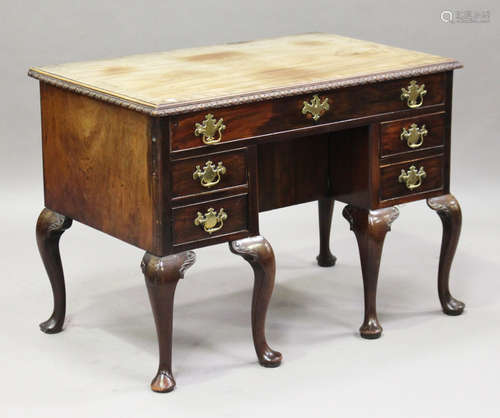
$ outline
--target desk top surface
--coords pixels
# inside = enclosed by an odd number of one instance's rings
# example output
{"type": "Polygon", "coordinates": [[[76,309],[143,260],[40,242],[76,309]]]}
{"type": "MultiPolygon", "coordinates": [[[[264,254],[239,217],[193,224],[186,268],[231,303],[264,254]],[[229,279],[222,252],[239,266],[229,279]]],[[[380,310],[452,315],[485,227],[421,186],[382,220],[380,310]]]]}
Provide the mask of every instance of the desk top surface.
{"type": "Polygon", "coordinates": [[[30,68],[29,75],[49,83],[110,102],[155,115],[165,115],[269,99],[322,90],[451,70],[461,67],[460,63],[452,59],[331,34],[315,33],[237,43],[128,56],[114,59],[71,63],[30,68]]]}

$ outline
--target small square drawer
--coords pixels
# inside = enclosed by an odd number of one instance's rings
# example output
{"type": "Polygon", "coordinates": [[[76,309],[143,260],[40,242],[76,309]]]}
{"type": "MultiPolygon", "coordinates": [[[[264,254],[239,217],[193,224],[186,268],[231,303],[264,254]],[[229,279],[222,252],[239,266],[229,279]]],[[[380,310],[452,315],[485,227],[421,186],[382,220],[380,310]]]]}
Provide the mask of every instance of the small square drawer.
{"type": "Polygon", "coordinates": [[[248,195],[245,194],[229,198],[213,200],[202,203],[193,204],[173,209],[173,239],[174,245],[177,245],[194,241],[208,239],[224,235],[229,235],[235,233],[248,231],[248,195]]]}
{"type": "Polygon", "coordinates": [[[247,153],[246,149],[239,149],[240,150],[205,155],[198,157],[176,160],[172,162],[172,194],[174,198],[182,196],[201,194],[213,191],[247,184],[247,153]]]}
{"type": "Polygon", "coordinates": [[[444,157],[440,155],[432,157],[411,160],[400,163],[381,166],[380,171],[380,201],[412,195],[418,195],[422,199],[421,193],[439,190],[444,188],[444,157]]]}
{"type": "Polygon", "coordinates": [[[411,118],[402,119],[386,122],[382,122],[380,131],[381,139],[380,153],[382,157],[418,150],[426,149],[443,146],[445,141],[445,112],[438,112],[411,118]]]}

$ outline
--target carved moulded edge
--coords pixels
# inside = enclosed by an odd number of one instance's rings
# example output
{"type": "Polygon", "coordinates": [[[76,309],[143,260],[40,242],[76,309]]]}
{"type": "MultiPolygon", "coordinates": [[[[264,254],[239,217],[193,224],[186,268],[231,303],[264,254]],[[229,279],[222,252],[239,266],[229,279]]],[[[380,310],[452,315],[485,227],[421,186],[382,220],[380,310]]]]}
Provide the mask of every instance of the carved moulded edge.
{"type": "Polygon", "coordinates": [[[354,77],[280,88],[259,92],[242,94],[215,99],[193,102],[176,103],[165,105],[148,105],[129,99],[119,97],[81,85],[41,73],[34,69],[28,70],[28,75],[43,82],[86,96],[153,116],[167,116],[243,104],[321,91],[385,81],[419,76],[462,68],[462,64],[457,61],[449,61],[444,63],[428,65],[402,70],[397,70],[354,77]]]}

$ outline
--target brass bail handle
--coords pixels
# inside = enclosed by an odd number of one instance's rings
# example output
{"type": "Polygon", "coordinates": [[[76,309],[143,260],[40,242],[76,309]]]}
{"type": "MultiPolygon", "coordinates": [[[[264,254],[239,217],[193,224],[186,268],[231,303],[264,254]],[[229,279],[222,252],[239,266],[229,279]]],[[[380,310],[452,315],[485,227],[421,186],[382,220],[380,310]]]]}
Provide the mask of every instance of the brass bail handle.
{"type": "Polygon", "coordinates": [[[401,140],[404,141],[406,140],[408,147],[413,149],[418,148],[423,145],[424,140],[424,136],[428,135],[428,131],[426,128],[425,124],[418,128],[417,124],[413,123],[407,131],[406,128],[403,128],[400,137],[401,140]]]}
{"type": "Polygon", "coordinates": [[[221,208],[218,213],[212,208],[209,208],[207,212],[203,215],[201,212],[197,212],[197,216],[194,221],[195,226],[202,226],[205,232],[211,234],[221,229],[222,229],[225,220],[227,220],[228,216],[224,209],[225,208],[221,208]]]}
{"type": "Polygon", "coordinates": [[[220,143],[222,139],[222,131],[226,130],[226,125],[223,124],[223,118],[220,118],[217,122],[213,114],[207,114],[204,119],[202,123],[196,123],[194,133],[196,137],[202,135],[202,142],[208,145],[220,143]],[[217,138],[215,137],[217,134],[217,138]]]}
{"type": "Polygon", "coordinates": [[[322,101],[318,95],[314,95],[310,102],[304,101],[302,110],[302,114],[309,116],[309,113],[314,121],[316,121],[327,111],[330,109],[329,100],[330,99],[326,98],[322,101]]]}
{"type": "Polygon", "coordinates": [[[423,167],[422,167],[417,171],[416,167],[413,165],[411,165],[407,173],[404,169],[401,170],[401,174],[398,178],[398,183],[404,183],[408,190],[413,190],[419,188],[422,184],[422,179],[426,177],[426,173],[423,167]]]}
{"type": "Polygon", "coordinates": [[[198,164],[196,167],[196,169],[193,173],[193,180],[200,180],[200,184],[204,187],[209,188],[216,185],[220,182],[221,178],[226,172],[226,168],[222,162],[218,162],[217,166],[209,160],[206,163],[202,170],[198,164]]]}
{"type": "Polygon", "coordinates": [[[406,103],[409,108],[416,108],[420,107],[423,103],[423,97],[427,92],[425,89],[425,84],[418,85],[415,80],[411,80],[409,85],[405,88],[401,88],[401,99],[402,101],[406,100],[406,103]]]}

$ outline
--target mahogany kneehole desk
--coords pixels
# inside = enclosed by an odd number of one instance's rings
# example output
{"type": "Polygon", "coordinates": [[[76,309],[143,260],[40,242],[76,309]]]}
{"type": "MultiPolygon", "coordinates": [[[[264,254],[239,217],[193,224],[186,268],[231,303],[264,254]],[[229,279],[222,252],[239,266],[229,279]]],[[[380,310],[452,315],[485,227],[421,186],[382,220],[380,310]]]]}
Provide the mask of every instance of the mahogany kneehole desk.
{"type": "Polygon", "coordinates": [[[343,212],[358,240],[365,294],[365,318],[360,330],[364,338],[377,338],[383,332],[376,315],[376,288],[384,237],[399,214],[395,205],[425,199],[443,220],[443,236],[438,277],[439,298],[444,312],[453,316],[462,313],[465,305],[449,295],[449,272],[461,229],[460,205],[449,192],[451,103],[453,70],[462,67],[456,60],[328,34],[310,34],[257,41],[126,57],[117,59],[31,68],[28,75],[40,80],[45,199],[45,205],[37,224],[37,243],[52,285],[55,309],[49,320],[41,324],[42,331],[53,334],[62,330],[65,314],[65,284],[58,246],[60,237],[74,219],[147,251],[141,264],[145,277],[159,338],[159,370],[151,385],[153,391],[168,392],[175,387],[171,366],[173,298],[176,285],[196,259],[192,249],[228,241],[230,250],[250,263],[256,276],[252,305],[252,331],[259,363],[268,367],[279,366],[282,356],[267,345],[265,334],[265,318],[275,279],[275,261],[271,245],[259,233],[259,212],[315,200],[319,203],[320,249],[317,259],[319,266],[334,266],[335,260],[328,245],[334,200],[348,203],[343,212]]]}

